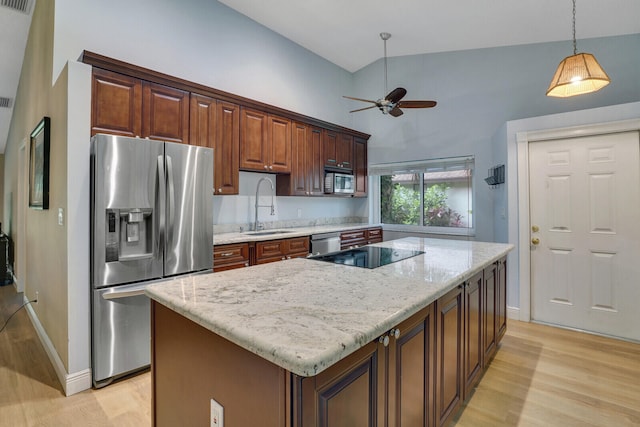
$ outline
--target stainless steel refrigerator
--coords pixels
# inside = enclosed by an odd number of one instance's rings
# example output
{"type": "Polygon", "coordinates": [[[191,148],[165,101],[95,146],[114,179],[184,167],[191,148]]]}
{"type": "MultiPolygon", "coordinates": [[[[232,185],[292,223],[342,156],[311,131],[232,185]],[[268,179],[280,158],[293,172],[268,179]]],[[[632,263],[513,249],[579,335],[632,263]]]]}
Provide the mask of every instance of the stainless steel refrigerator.
{"type": "Polygon", "coordinates": [[[213,149],[144,139],[98,134],[91,139],[91,285],[92,325],[92,372],[94,386],[99,387],[109,384],[113,379],[146,367],[150,364],[150,303],[144,292],[145,286],[166,278],[211,271],[213,266],[213,149]]]}

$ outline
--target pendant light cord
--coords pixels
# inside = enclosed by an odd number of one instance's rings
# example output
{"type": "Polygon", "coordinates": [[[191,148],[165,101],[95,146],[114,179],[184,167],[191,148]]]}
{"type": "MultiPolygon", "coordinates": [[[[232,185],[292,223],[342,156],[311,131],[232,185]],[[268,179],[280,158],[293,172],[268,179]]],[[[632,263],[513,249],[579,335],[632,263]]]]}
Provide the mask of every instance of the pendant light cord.
{"type": "Polygon", "coordinates": [[[574,55],[578,54],[577,53],[576,33],[576,0],[573,0],[573,19],[572,23],[573,27],[573,47],[574,55]]]}

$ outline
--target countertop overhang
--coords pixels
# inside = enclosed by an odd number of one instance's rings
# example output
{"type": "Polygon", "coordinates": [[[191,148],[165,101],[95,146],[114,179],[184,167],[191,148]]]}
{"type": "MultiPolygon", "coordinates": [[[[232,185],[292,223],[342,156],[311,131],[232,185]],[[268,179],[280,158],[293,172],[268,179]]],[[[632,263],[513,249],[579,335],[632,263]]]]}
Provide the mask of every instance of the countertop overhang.
{"type": "Polygon", "coordinates": [[[220,336],[297,375],[314,376],[383,334],[431,303],[490,264],[505,256],[514,246],[509,244],[457,240],[427,239],[410,237],[374,245],[425,251],[421,255],[371,270],[307,259],[296,259],[210,274],[191,276],[148,286],[145,292],[151,298],[220,336]]]}

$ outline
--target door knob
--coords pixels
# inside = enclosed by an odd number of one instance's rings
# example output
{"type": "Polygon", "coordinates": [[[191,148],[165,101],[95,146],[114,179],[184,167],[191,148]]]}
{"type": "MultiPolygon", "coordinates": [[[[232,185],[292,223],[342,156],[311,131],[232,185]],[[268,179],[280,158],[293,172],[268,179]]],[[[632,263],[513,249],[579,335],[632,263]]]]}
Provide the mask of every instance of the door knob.
{"type": "Polygon", "coordinates": [[[533,225],[532,228],[532,232],[537,232],[539,231],[539,227],[537,225],[533,225]]]}
{"type": "Polygon", "coordinates": [[[532,238],[531,243],[534,245],[538,245],[540,242],[538,238],[532,238]]]}

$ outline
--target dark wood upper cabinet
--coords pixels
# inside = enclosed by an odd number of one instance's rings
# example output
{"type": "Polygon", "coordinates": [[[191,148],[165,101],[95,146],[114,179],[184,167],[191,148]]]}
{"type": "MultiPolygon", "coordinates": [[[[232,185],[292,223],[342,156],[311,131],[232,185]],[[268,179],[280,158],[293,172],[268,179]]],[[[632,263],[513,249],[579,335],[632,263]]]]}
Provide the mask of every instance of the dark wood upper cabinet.
{"type": "Polygon", "coordinates": [[[322,136],[323,162],[325,166],[331,168],[337,168],[338,166],[336,147],[337,147],[338,133],[330,130],[324,129],[322,136]]]}
{"type": "Polygon", "coordinates": [[[214,194],[220,195],[227,194],[238,194],[239,168],[238,164],[239,152],[239,108],[236,104],[225,103],[206,96],[192,93],[190,109],[190,133],[189,144],[207,147],[214,149],[214,194]]]}
{"type": "Polygon", "coordinates": [[[322,130],[306,124],[295,122],[292,126],[291,151],[291,175],[277,175],[277,195],[286,196],[317,196],[324,195],[323,179],[324,177],[324,168],[322,160],[322,130]]]}
{"type": "Polygon", "coordinates": [[[142,136],[142,81],[139,79],[104,70],[97,68],[93,68],[92,79],[92,120],[91,135],[98,133],[103,133],[134,137],[142,136]]]}
{"type": "Polygon", "coordinates": [[[212,98],[196,94],[191,94],[190,101],[190,123],[189,128],[190,134],[189,141],[191,145],[206,147],[215,149],[216,106],[216,100],[212,98]]]}
{"type": "Polygon", "coordinates": [[[268,144],[270,152],[270,161],[269,170],[275,172],[280,172],[287,173],[291,171],[291,120],[273,115],[269,115],[268,120],[268,144]]]}
{"type": "Polygon", "coordinates": [[[342,133],[340,133],[337,140],[336,149],[336,155],[338,166],[339,167],[349,171],[353,170],[353,136],[342,133]]]}
{"type": "Polygon", "coordinates": [[[81,58],[84,63],[92,65],[91,136],[97,133],[146,138],[215,148],[214,173],[214,194],[239,194],[239,170],[278,173],[278,195],[324,196],[324,179],[325,169],[357,175],[355,196],[366,197],[366,142],[369,135],[273,106],[100,55],[92,52],[84,51],[81,58]],[[292,179],[284,180],[280,177],[290,175],[292,179]]]}
{"type": "Polygon", "coordinates": [[[367,155],[367,140],[360,138],[354,138],[353,145],[354,149],[353,162],[353,170],[355,177],[355,188],[354,197],[367,197],[367,178],[368,174],[367,155]]]}
{"type": "Polygon", "coordinates": [[[189,143],[189,92],[150,82],[143,82],[143,101],[142,112],[143,116],[142,127],[142,136],[146,138],[178,143],[189,143]]]}
{"type": "Polygon", "coordinates": [[[231,103],[218,100],[216,103],[216,129],[214,159],[214,180],[215,194],[222,195],[239,194],[239,160],[240,138],[240,107],[236,104],[231,103]]]}
{"type": "Polygon", "coordinates": [[[291,172],[291,120],[271,115],[264,112],[242,107],[241,112],[240,124],[241,128],[240,155],[240,168],[245,170],[286,173],[291,172]]]}

